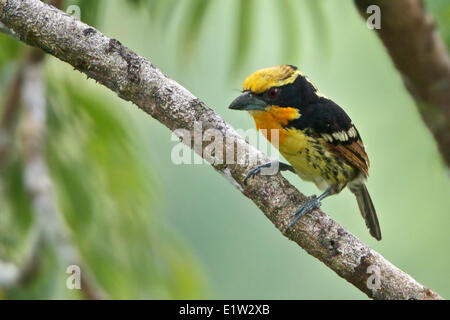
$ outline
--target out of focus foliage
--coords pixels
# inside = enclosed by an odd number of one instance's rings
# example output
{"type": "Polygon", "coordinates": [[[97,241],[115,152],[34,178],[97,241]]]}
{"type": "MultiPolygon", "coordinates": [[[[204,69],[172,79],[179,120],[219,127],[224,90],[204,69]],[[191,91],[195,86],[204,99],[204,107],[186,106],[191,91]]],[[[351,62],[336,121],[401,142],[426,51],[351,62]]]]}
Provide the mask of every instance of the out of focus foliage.
{"type": "Polygon", "coordinates": [[[114,101],[106,101],[87,88],[82,90],[82,84],[67,83],[62,79],[49,79],[49,101],[48,160],[65,215],[86,260],[102,285],[113,297],[124,298],[164,298],[201,297],[203,288],[201,272],[188,251],[158,216],[154,204],[160,197],[155,182],[150,174],[151,168],[150,164],[139,151],[143,142],[130,126],[131,120],[124,111],[114,107],[114,101]]]}
{"type": "MultiPolygon", "coordinates": [[[[82,255],[83,261],[110,298],[139,298],[162,299],[200,298],[205,296],[206,285],[200,266],[192,256],[189,249],[158,215],[161,206],[157,200],[161,198],[157,184],[152,176],[151,164],[140,151],[143,144],[143,139],[131,124],[133,120],[112,101],[107,100],[81,82],[71,82],[62,75],[49,70],[46,81],[48,106],[46,145],[48,166],[51,171],[58,203],[71,230],[75,243],[82,255]]],[[[5,167],[1,169],[0,218],[0,260],[23,263],[23,257],[29,248],[27,243],[33,226],[33,209],[23,183],[23,165],[20,139],[16,142],[5,167]]],[[[83,297],[65,288],[66,266],[59,265],[51,250],[45,249],[42,255],[36,277],[32,278],[24,287],[14,288],[4,293],[6,298],[56,298],[83,297]]],[[[7,96],[8,84],[16,71],[26,46],[0,34],[0,70],[2,85],[2,97],[7,96]]],[[[95,1],[82,1],[86,5],[95,1]]]]}
{"type": "Polygon", "coordinates": [[[438,30],[446,43],[448,49],[450,47],[450,1],[446,0],[426,0],[425,3],[426,7],[429,11],[435,20],[437,24],[438,30]]]}
{"type": "MultiPolygon", "coordinates": [[[[274,17],[280,25],[280,36],[275,39],[267,38],[273,45],[279,47],[279,51],[283,56],[283,60],[292,61],[298,58],[301,52],[301,32],[300,17],[296,14],[299,10],[312,17],[313,31],[317,39],[318,50],[326,53],[329,45],[328,25],[323,10],[323,1],[307,0],[300,2],[293,0],[279,0],[270,2],[270,14],[261,15],[260,2],[255,0],[236,0],[228,2],[235,12],[234,26],[230,25],[234,34],[232,41],[229,45],[232,56],[229,70],[237,72],[250,57],[249,55],[254,42],[252,41],[264,27],[264,17],[274,17]]],[[[187,1],[171,0],[126,0],[129,4],[138,10],[146,10],[154,28],[166,33],[174,24],[179,31],[177,40],[180,60],[186,63],[186,58],[190,58],[195,53],[195,49],[200,45],[199,41],[203,29],[208,27],[205,23],[207,16],[221,1],[217,0],[191,0],[187,1]],[[180,21],[176,18],[179,12],[182,12],[180,21]]],[[[67,5],[75,4],[80,7],[82,14],[81,20],[94,26],[103,18],[99,15],[105,0],[68,0],[67,5]]]]}

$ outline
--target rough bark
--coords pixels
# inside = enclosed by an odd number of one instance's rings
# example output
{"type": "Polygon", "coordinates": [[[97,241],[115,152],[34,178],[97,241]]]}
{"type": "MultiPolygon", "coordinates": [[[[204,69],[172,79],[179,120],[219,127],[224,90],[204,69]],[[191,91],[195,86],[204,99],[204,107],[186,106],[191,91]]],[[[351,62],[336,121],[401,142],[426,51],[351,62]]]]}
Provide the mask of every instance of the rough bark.
{"type": "MultiPolygon", "coordinates": [[[[438,294],[423,286],[366,245],[323,212],[319,210],[315,210],[304,217],[293,227],[286,232],[290,214],[307,199],[279,174],[268,176],[260,176],[252,179],[248,186],[243,185],[244,174],[251,168],[246,160],[250,157],[257,157],[262,163],[269,160],[264,154],[249,145],[216,113],[188,91],[153,66],[149,61],[122,45],[119,41],[106,37],[97,30],[38,0],[0,0],[0,21],[15,32],[20,39],[30,45],[38,47],[64,61],[115,92],[123,99],[132,102],[144,111],[173,131],[182,128],[193,132],[195,122],[201,122],[203,132],[208,129],[215,129],[223,135],[226,141],[234,141],[234,144],[226,143],[225,153],[232,152],[240,148],[247,149],[249,153],[236,158],[234,164],[211,164],[215,169],[232,183],[237,189],[254,202],[284,236],[295,242],[309,253],[323,262],[340,276],[350,282],[370,297],[376,299],[442,299],[438,294]],[[368,289],[369,266],[380,271],[381,287],[377,290],[368,289]]],[[[197,149],[198,154],[203,150],[197,149]]]]}
{"type": "Polygon", "coordinates": [[[394,64],[400,73],[406,87],[416,102],[420,114],[437,142],[440,151],[448,167],[450,167],[450,59],[445,44],[438,34],[434,20],[426,13],[422,0],[405,0],[401,1],[383,0],[354,0],[362,16],[367,16],[366,11],[369,5],[379,5],[381,13],[381,28],[375,30],[385,46],[394,64]]]}

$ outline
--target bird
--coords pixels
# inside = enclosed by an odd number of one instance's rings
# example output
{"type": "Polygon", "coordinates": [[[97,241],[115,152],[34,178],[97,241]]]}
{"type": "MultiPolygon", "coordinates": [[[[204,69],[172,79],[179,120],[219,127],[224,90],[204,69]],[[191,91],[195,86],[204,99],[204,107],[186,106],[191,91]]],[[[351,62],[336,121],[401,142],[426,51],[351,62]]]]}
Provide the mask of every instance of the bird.
{"type": "MultiPolygon", "coordinates": [[[[303,180],[313,182],[323,194],[309,196],[307,202],[291,214],[291,221],[286,230],[292,227],[305,214],[321,206],[321,201],[327,197],[338,194],[346,187],[355,195],[362,216],[371,235],[377,240],[381,240],[381,232],[375,208],[365,184],[369,175],[368,171],[370,164],[361,136],[347,113],[337,104],[322,94],[306,75],[293,65],[280,65],[258,70],[245,79],[242,92],[228,107],[233,110],[247,110],[255,121],[256,127],[280,152],[289,163],[278,162],[279,171],[290,171],[296,174],[303,180]],[[276,140],[272,130],[277,130],[276,140]]],[[[257,166],[249,171],[244,178],[244,185],[263,169],[275,165],[274,161],[257,166]]]]}

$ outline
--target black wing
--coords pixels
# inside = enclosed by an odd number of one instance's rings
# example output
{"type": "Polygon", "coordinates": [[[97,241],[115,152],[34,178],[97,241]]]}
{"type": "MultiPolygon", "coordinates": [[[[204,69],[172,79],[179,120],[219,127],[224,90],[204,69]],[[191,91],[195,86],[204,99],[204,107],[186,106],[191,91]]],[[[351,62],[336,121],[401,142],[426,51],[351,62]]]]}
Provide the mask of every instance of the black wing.
{"type": "Polygon", "coordinates": [[[329,151],[339,154],[348,162],[359,169],[367,175],[368,175],[369,160],[364,148],[364,145],[356,128],[349,117],[342,108],[332,101],[327,99],[322,98],[318,103],[312,104],[305,107],[301,108],[301,117],[290,122],[286,125],[289,127],[303,130],[308,134],[317,138],[322,138],[327,144],[329,151]]]}

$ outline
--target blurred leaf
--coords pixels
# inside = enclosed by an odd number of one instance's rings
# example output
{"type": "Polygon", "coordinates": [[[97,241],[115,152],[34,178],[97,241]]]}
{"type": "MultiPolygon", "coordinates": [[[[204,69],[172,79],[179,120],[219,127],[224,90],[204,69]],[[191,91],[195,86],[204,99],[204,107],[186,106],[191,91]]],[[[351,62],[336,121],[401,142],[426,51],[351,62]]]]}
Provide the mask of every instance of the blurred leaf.
{"type": "Polygon", "coordinates": [[[136,7],[142,6],[144,2],[155,1],[153,0],[146,0],[148,1],[142,0],[126,0],[128,3],[136,7]]]}
{"type": "Polygon", "coordinates": [[[208,8],[212,0],[191,0],[186,11],[187,11],[184,22],[182,23],[181,32],[181,52],[188,55],[192,54],[193,48],[197,44],[202,24],[208,8]]]}
{"type": "MultiPolygon", "coordinates": [[[[282,30],[282,34],[281,39],[283,43],[282,47],[283,49],[283,56],[285,60],[284,63],[291,64],[299,59],[299,50],[300,38],[299,34],[300,26],[298,22],[298,16],[294,15],[296,14],[295,8],[290,0],[280,0],[276,2],[276,6],[278,10],[279,16],[280,25],[282,30]]],[[[298,7],[301,4],[297,3],[298,7]]]]}
{"type": "Polygon", "coordinates": [[[0,72],[4,65],[13,60],[15,60],[19,58],[22,51],[25,46],[24,44],[4,34],[0,33],[0,72]]]}
{"type": "Polygon", "coordinates": [[[12,217],[14,221],[14,225],[19,228],[22,232],[28,229],[31,223],[32,219],[31,209],[28,195],[25,190],[23,182],[21,158],[16,157],[5,170],[5,174],[3,184],[3,190],[7,199],[8,199],[12,217]]]}
{"type": "Polygon", "coordinates": [[[156,189],[154,180],[151,175],[148,161],[140,151],[144,142],[139,140],[131,120],[124,111],[91,90],[85,88],[81,89],[78,84],[50,79],[49,100],[48,162],[51,169],[61,206],[87,264],[92,270],[97,279],[112,298],[200,298],[205,290],[200,268],[191,256],[187,248],[180,248],[180,243],[157,216],[153,203],[162,198],[156,189]],[[176,263],[182,265],[186,272],[180,272],[176,263]]]}
{"type": "Polygon", "coordinates": [[[232,66],[233,72],[240,70],[242,65],[249,54],[252,34],[251,29],[252,31],[254,20],[254,16],[255,2],[252,0],[238,0],[239,5],[236,31],[235,44],[235,49],[232,61],[232,66]]]}
{"type": "Polygon", "coordinates": [[[67,266],[63,266],[59,264],[59,260],[54,251],[47,246],[44,246],[41,251],[38,263],[35,267],[35,272],[38,272],[39,276],[30,278],[27,282],[17,287],[14,287],[8,290],[5,298],[15,300],[46,300],[55,299],[55,297],[59,297],[62,299],[79,299],[83,298],[82,292],[79,290],[69,290],[65,287],[67,276],[65,272],[67,266]]]}
{"type": "Polygon", "coordinates": [[[331,55],[331,43],[328,24],[327,18],[325,12],[322,1],[312,0],[305,0],[304,3],[309,7],[308,12],[311,16],[311,20],[313,24],[313,28],[317,35],[316,37],[319,48],[318,47],[317,53],[323,56],[327,57],[331,55]]]}
{"type": "MultiPolygon", "coordinates": [[[[147,8],[152,19],[159,22],[161,25],[161,30],[165,33],[169,29],[169,25],[174,19],[175,14],[176,10],[175,9],[180,2],[179,0],[167,0],[163,1],[155,0],[146,0],[147,8]]],[[[187,0],[190,1],[192,0],[187,0]]]]}
{"type": "MultiPolygon", "coordinates": [[[[48,98],[50,106],[48,110],[47,159],[59,204],[87,265],[93,272],[99,282],[112,298],[203,298],[206,286],[202,271],[190,252],[157,215],[155,202],[162,199],[151,173],[151,166],[141,150],[145,143],[139,139],[131,120],[126,113],[91,90],[80,89],[78,84],[55,78],[48,78],[48,98]]],[[[20,248],[26,245],[26,235],[33,220],[29,199],[24,189],[20,156],[5,167],[1,178],[0,209],[0,255],[12,261],[20,260],[23,254],[20,248]]],[[[8,290],[6,297],[11,298],[72,298],[80,297],[65,289],[65,266],[58,266],[55,259],[50,259],[53,253],[49,250],[42,258],[45,265],[39,271],[39,276],[26,287],[8,290]]],[[[4,66],[13,63],[10,69],[14,67],[24,45],[4,35],[0,35],[0,75],[4,66]]],[[[97,23],[100,1],[68,1],[66,5],[77,4],[81,9],[81,19],[90,24],[97,23]]],[[[141,2],[129,0],[135,6],[141,2]]],[[[2,82],[9,77],[1,76],[2,82]]]]}
{"type": "MultiPolygon", "coordinates": [[[[167,6],[167,2],[171,2],[168,0],[164,1],[154,0],[149,0],[145,1],[146,6],[151,18],[155,20],[158,15],[162,4],[166,4],[167,6]]],[[[170,19],[170,17],[166,17],[168,18],[169,21],[170,19]]],[[[171,10],[170,10],[171,12],[173,11],[171,10]]]]}
{"type": "Polygon", "coordinates": [[[0,259],[5,259],[16,262],[20,261],[27,248],[27,236],[33,220],[32,209],[31,209],[28,195],[25,190],[23,183],[22,164],[21,158],[14,154],[12,158],[2,170],[0,177],[0,259]]]}
{"type": "MultiPolygon", "coordinates": [[[[99,14],[101,11],[102,0],[66,0],[63,7],[63,11],[66,11],[69,6],[74,5],[78,6],[80,9],[80,20],[85,23],[92,26],[96,27],[99,22],[99,14]]],[[[133,0],[128,0],[131,1],[133,0]]]]}
{"type": "MultiPolygon", "coordinates": [[[[165,32],[169,29],[168,25],[174,20],[176,10],[180,4],[186,6],[181,17],[181,21],[178,25],[179,31],[179,61],[184,64],[186,56],[191,56],[199,43],[200,34],[209,8],[213,0],[187,0],[183,2],[172,0],[161,1],[155,0],[127,0],[136,6],[145,3],[152,19],[161,23],[161,31],[165,32]]],[[[232,39],[234,44],[229,46],[233,48],[230,71],[234,73],[241,69],[249,55],[253,37],[265,33],[261,32],[255,33],[251,30],[262,29],[255,26],[256,21],[255,17],[262,14],[260,4],[253,0],[237,0],[233,3],[237,6],[235,13],[236,18],[235,35],[232,39]]],[[[296,14],[296,8],[301,5],[301,1],[285,0],[271,2],[277,12],[277,22],[280,26],[281,32],[280,36],[281,46],[281,52],[286,63],[290,63],[298,60],[301,39],[299,18],[296,14]]],[[[322,3],[316,0],[304,0],[307,6],[302,6],[302,10],[312,17],[311,20],[314,24],[314,29],[317,34],[316,38],[320,47],[318,51],[324,54],[328,54],[330,42],[327,22],[322,3]]]]}
{"type": "Polygon", "coordinates": [[[426,0],[425,4],[430,14],[433,16],[437,23],[439,31],[447,46],[447,48],[450,48],[450,1],[446,0],[426,0]]]}
{"type": "MultiPolygon", "coordinates": [[[[26,241],[28,231],[32,221],[32,216],[27,194],[25,193],[22,176],[22,163],[21,158],[17,154],[16,146],[13,143],[12,150],[8,152],[8,158],[0,169],[0,258],[16,261],[20,260],[26,241]]],[[[3,115],[3,110],[5,103],[6,91],[10,88],[10,84],[14,76],[23,52],[26,46],[22,43],[4,34],[0,33],[0,98],[0,115],[3,115]]]]}

